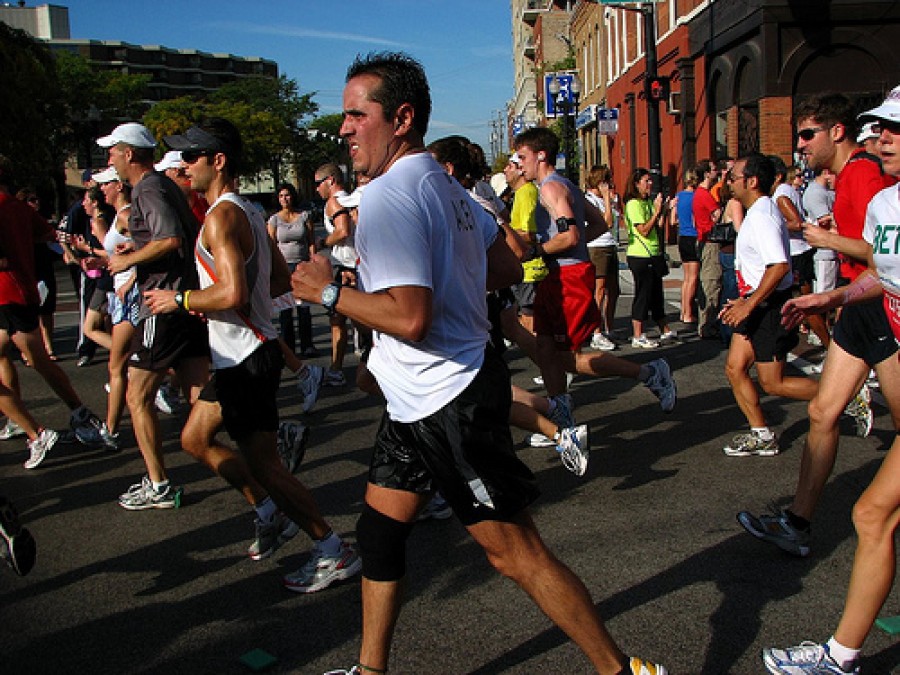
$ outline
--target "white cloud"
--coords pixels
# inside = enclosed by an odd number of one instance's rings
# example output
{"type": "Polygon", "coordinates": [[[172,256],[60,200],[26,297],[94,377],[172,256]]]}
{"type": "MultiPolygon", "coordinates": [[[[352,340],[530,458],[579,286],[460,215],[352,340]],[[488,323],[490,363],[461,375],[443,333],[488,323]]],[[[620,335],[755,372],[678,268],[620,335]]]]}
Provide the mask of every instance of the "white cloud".
{"type": "Polygon", "coordinates": [[[368,36],[350,33],[324,31],[298,27],[222,22],[215,24],[216,29],[233,30],[248,33],[297,38],[318,39],[347,42],[370,44],[401,49],[409,49],[408,45],[395,41],[372,36],[368,36]]]}

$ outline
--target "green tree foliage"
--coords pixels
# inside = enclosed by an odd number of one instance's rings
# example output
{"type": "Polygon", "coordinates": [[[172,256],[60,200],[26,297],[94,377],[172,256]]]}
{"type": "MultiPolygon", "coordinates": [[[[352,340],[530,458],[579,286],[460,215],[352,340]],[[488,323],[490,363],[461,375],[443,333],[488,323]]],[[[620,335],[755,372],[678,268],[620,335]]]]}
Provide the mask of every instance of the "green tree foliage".
{"type": "Polygon", "coordinates": [[[166,135],[181,133],[204,117],[216,116],[228,119],[240,130],[244,146],[244,174],[271,171],[277,182],[287,159],[303,154],[308,149],[304,123],[317,112],[319,106],[312,100],[314,93],[300,94],[297,82],[283,75],[276,79],[260,77],[244,78],[224,85],[206,99],[184,97],[155,104],[142,119],[159,140],[166,135]]]}
{"type": "Polygon", "coordinates": [[[0,23],[0,120],[4,121],[0,135],[0,152],[10,158],[16,168],[17,175],[22,182],[34,183],[40,178],[48,175],[61,157],[56,141],[63,118],[59,89],[53,58],[47,49],[24,32],[0,23]]]}

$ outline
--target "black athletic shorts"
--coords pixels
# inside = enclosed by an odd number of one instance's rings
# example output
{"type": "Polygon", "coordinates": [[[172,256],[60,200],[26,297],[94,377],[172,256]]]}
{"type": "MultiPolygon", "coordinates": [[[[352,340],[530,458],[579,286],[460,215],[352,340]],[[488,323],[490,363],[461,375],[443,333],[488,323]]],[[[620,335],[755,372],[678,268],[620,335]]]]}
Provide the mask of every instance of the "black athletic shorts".
{"type": "Polygon", "coordinates": [[[833,339],[844,351],[872,367],[897,353],[898,346],[885,313],[882,300],[878,299],[869,302],[848,305],[842,308],[833,330],[833,339]]]}
{"type": "Polygon", "coordinates": [[[699,263],[700,259],[699,251],[696,236],[678,236],[678,245],[679,255],[682,263],[696,262],[699,263]]]}
{"type": "Polygon", "coordinates": [[[239,441],[255,432],[277,432],[279,420],[278,414],[277,397],[284,360],[279,341],[273,339],[262,344],[242,362],[236,366],[215,370],[209,382],[203,387],[199,399],[209,402],[218,402],[221,407],[224,427],[233,440],[239,441]]]}
{"type": "Polygon", "coordinates": [[[745,321],[737,327],[735,331],[746,336],[750,341],[754,351],[756,361],[763,363],[775,361],[784,361],[787,355],[799,342],[797,329],[790,330],[785,329],[781,322],[781,312],[783,306],[791,296],[790,289],[782,291],[775,291],[759,306],[753,310],[745,321]]]}
{"type": "Polygon", "coordinates": [[[108,291],[98,288],[94,289],[93,293],[90,299],[88,306],[89,309],[96,311],[102,314],[108,313],[108,291]]]}
{"type": "Polygon", "coordinates": [[[430,416],[413,423],[394,422],[384,415],[376,438],[368,482],[387,488],[419,493],[439,490],[465,526],[488,520],[509,521],[536,499],[539,493],[534,475],[516,456],[508,422],[511,394],[509,372],[504,361],[488,346],[482,368],[469,386],[454,400],[430,416]]]}
{"type": "Polygon", "coordinates": [[[39,307],[34,305],[5,304],[7,305],[0,305],[0,330],[4,330],[11,336],[17,332],[26,333],[30,333],[38,329],[39,323],[39,307]]]}
{"type": "Polygon", "coordinates": [[[537,282],[521,282],[511,287],[513,293],[521,314],[528,315],[532,315],[535,299],[537,282]]]}
{"type": "Polygon", "coordinates": [[[812,284],[815,278],[815,263],[814,258],[815,250],[811,249],[802,253],[791,256],[791,261],[793,276],[793,282],[795,286],[801,286],[805,284],[812,284]]]}
{"type": "Polygon", "coordinates": [[[207,328],[205,322],[197,316],[186,312],[179,311],[175,313],[152,315],[139,322],[132,337],[132,355],[129,361],[129,366],[156,372],[177,366],[184,358],[209,358],[209,344],[207,328]]]}

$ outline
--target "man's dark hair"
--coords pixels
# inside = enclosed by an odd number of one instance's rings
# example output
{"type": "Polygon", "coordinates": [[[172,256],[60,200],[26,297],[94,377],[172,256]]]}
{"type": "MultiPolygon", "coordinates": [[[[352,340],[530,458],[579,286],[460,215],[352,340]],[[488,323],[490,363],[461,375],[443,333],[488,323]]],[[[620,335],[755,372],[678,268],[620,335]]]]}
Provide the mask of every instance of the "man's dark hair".
{"type": "Polygon", "coordinates": [[[336,185],[343,187],[346,183],[343,172],[340,166],[333,162],[328,162],[318,167],[314,173],[317,174],[322,178],[331,177],[336,185]]]}
{"type": "Polygon", "coordinates": [[[473,167],[471,155],[465,138],[457,136],[450,136],[433,141],[426,148],[440,164],[450,163],[453,168],[453,175],[463,186],[470,187],[473,182],[473,167]]]}
{"type": "Polygon", "coordinates": [[[775,167],[771,158],[759,153],[752,153],[742,158],[745,162],[742,175],[746,178],[754,177],[758,179],[758,191],[764,195],[769,195],[775,182],[775,167]]]}
{"type": "Polygon", "coordinates": [[[214,137],[220,142],[222,148],[221,152],[225,155],[227,160],[225,164],[224,172],[230,179],[238,176],[242,168],[243,158],[243,146],[240,133],[234,124],[222,117],[208,117],[200,122],[197,127],[214,137]]]}
{"type": "Polygon", "coordinates": [[[775,182],[783,182],[787,176],[787,166],[780,156],[776,155],[768,155],[769,160],[771,161],[775,174],[775,182]]]}
{"type": "Polygon", "coordinates": [[[545,160],[554,166],[559,147],[559,139],[555,133],[548,128],[544,127],[532,127],[522,132],[515,137],[513,146],[517,149],[521,147],[528,147],[534,152],[543,152],[546,156],[545,160]]]}
{"type": "Polygon", "coordinates": [[[413,128],[424,138],[427,132],[432,106],[429,84],[421,63],[406,54],[399,52],[373,52],[364,56],[358,55],[348,69],[345,80],[347,82],[360,75],[373,75],[381,79],[381,84],[369,93],[369,99],[382,105],[385,121],[392,121],[397,110],[406,102],[414,108],[413,128]]]}
{"type": "Polygon", "coordinates": [[[846,95],[833,92],[825,92],[810,96],[800,101],[794,109],[794,124],[806,119],[814,120],[818,124],[829,128],[834,125],[839,124],[843,125],[847,137],[854,140],[859,129],[856,118],[856,107],[846,95]]]}
{"type": "Polygon", "coordinates": [[[698,162],[695,168],[696,173],[698,182],[703,181],[707,173],[714,171],[713,165],[711,161],[707,159],[705,159],[698,162]]]}

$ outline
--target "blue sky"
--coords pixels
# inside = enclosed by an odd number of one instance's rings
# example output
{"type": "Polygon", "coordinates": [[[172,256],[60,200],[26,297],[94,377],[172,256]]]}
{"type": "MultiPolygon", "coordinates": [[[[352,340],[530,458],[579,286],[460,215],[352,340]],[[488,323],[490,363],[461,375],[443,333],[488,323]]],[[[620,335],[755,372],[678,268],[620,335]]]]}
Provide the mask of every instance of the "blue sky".
{"type": "Polygon", "coordinates": [[[340,112],[345,70],[357,53],[381,50],[403,50],[423,62],[432,89],[433,109],[428,141],[450,134],[462,134],[479,143],[490,153],[490,123],[513,95],[510,6],[508,0],[259,0],[255,3],[230,0],[158,0],[147,2],[129,2],[102,0],[60,1],[68,5],[72,38],[111,40],[268,58],[278,63],[280,72],[296,80],[302,93],[314,92],[321,114],[340,112]]]}

